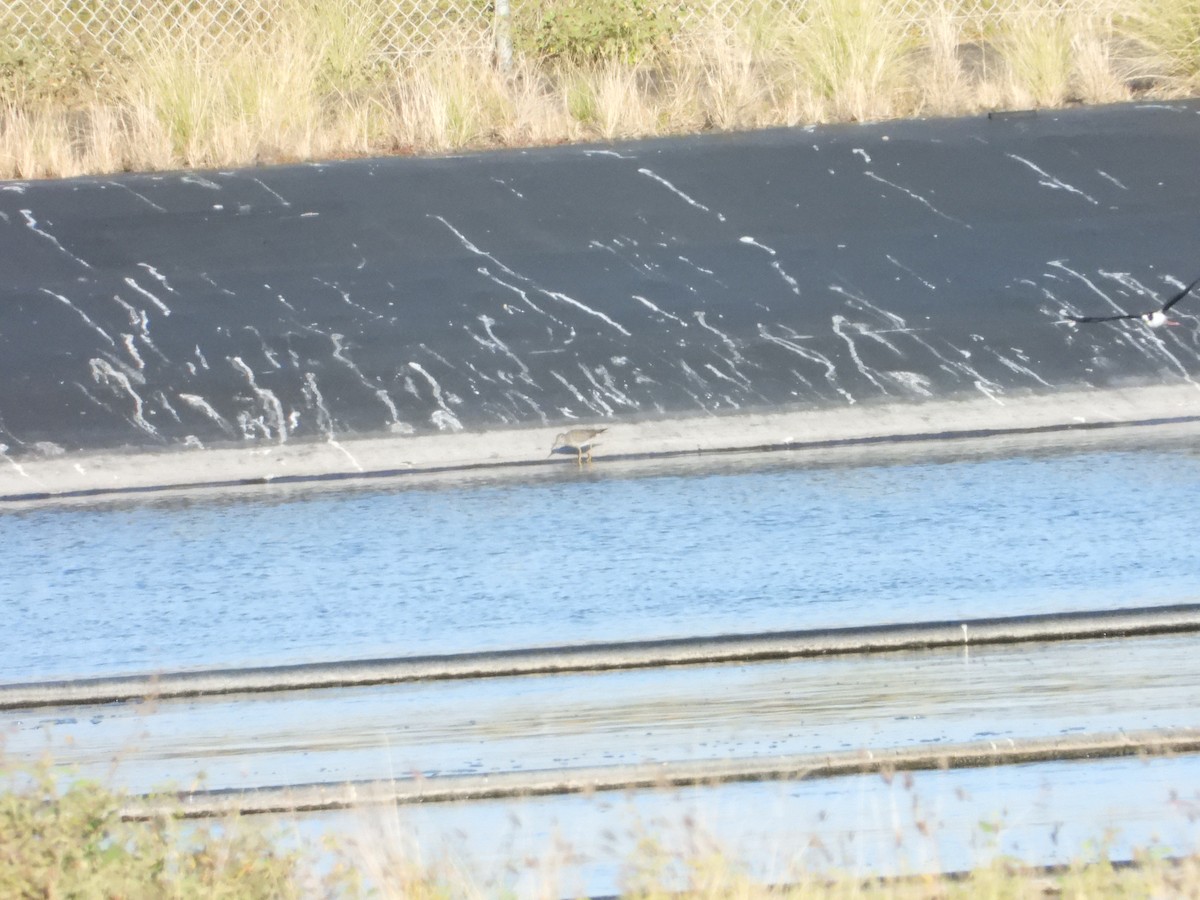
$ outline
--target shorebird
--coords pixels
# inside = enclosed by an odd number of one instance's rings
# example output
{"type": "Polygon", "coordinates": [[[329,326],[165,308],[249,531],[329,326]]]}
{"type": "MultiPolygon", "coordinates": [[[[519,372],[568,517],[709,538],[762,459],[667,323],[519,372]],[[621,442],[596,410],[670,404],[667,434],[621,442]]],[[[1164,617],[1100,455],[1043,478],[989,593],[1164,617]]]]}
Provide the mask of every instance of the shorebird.
{"type": "Polygon", "coordinates": [[[1177,321],[1170,319],[1167,314],[1168,310],[1190,293],[1200,282],[1199,277],[1173,296],[1158,309],[1145,313],[1120,314],[1104,316],[1073,316],[1064,311],[1060,313],[1070,324],[1105,322],[1123,320],[1139,320],[1153,328],[1157,328],[1163,325],[1178,325],[1177,321]]]}
{"type": "Polygon", "coordinates": [[[549,455],[551,455],[562,450],[574,450],[577,454],[577,463],[582,466],[584,452],[591,463],[591,449],[597,443],[594,439],[607,428],[577,428],[557,435],[549,455]]]}

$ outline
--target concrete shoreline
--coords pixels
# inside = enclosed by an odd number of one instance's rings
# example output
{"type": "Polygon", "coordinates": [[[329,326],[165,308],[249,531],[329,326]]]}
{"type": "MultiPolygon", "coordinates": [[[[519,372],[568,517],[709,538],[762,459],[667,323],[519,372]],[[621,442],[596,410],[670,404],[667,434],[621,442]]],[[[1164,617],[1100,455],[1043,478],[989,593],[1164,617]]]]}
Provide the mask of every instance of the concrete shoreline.
{"type": "Polygon", "coordinates": [[[670,763],[593,767],[570,770],[519,772],[336,784],[318,784],[188,792],[162,797],[149,796],[136,799],[120,813],[125,820],[153,819],[157,817],[206,818],[231,814],[247,815],[335,810],[370,804],[425,804],[644,789],[660,789],[754,781],[812,780],[881,772],[960,769],[1057,761],[1106,759],[1133,756],[1188,754],[1200,751],[1200,730],[1185,730],[1128,732],[1034,739],[985,740],[928,748],[892,748],[753,759],[690,760],[670,763]]]}
{"type": "MultiPolygon", "coordinates": [[[[1200,422],[1200,385],[1188,383],[1070,391],[993,400],[976,397],[908,403],[873,403],[840,408],[613,422],[595,452],[596,467],[612,461],[635,462],[694,455],[772,451],[836,451],[863,445],[945,441],[988,437],[1147,429],[1192,433],[1200,422]]],[[[495,475],[526,473],[533,467],[575,465],[573,457],[546,455],[557,428],[524,428],[480,432],[279,443],[202,450],[72,453],[45,459],[10,459],[0,470],[0,504],[23,505],[74,498],[90,498],[255,485],[416,478],[484,470],[495,475]]]]}
{"type": "Polygon", "coordinates": [[[245,693],[257,693],[460,679],[471,679],[735,662],[750,662],[1004,644],[1157,635],[1200,631],[1200,603],[1169,606],[990,618],[982,619],[820,629],[800,631],[574,645],[402,658],[269,666],[256,668],[133,675],[35,683],[0,685],[0,710],[89,705],[153,698],[157,700],[245,693]]]}

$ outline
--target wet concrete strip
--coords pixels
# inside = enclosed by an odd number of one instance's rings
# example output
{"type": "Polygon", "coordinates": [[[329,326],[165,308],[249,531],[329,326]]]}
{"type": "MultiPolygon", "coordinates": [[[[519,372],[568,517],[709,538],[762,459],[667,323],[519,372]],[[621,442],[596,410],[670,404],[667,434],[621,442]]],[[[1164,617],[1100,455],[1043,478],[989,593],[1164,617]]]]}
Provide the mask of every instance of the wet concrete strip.
{"type": "MultiPolygon", "coordinates": [[[[921,403],[869,403],[844,408],[614,422],[601,437],[594,464],[773,450],[818,452],[881,444],[948,441],[1065,432],[1196,429],[1200,408],[1195,384],[1174,384],[1010,396],[1001,405],[987,399],[932,400],[921,403]]],[[[574,455],[549,457],[556,429],[528,427],[453,434],[350,438],[339,441],[296,441],[280,445],[213,448],[202,451],[102,452],[13,460],[0,468],[0,503],[19,507],[51,501],[248,486],[431,477],[453,472],[526,473],[537,467],[575,465],[574,455]]]]}
{"type": "Polygon", "coordinates": [[[1200,729],[1092,734],[1031,740],[979,741],[932,749],[918,748],[860,750],[828,754],[807,754],[773,758],[722,760],[698,760],[650,765],[618,766],[543,772],[514,772],[458,777],[265,787],[252,790],[187,791],[167,798],[148,796],[132,803],[121,812],[125,819],[150,819],[166,816],[193,818],[344,809],[367,804],[423,804],[611,791],[656,789],[735,782],[808,780],[871,773],[972,768],[1071,760],[1089,760],[1119,757],[1188,754],[1200,752],[1200,729]]]}
{"type": "Polygon", "coordinates": [[[0,713],[0,732],[10,759],[47,757],[77,777],[97,778],[135,794],[193,784],[200,776],[206,789],[249,789],[268,784],[354,781],[595,767],[706,758],[731,759],[837,752],[873,746],[932,749],[968,741],[1049,738],[1085,733],[1179,729],[1200,726],[1192,700],[1200,672],[1193,634],[1031,645],[996,645],[792,661],[563,674],[523,678],[400,684],[327,690],[0,713]]]}
{"type": "Polygon", "coordinates": [[[101,678],[0,686],[0,709],[89,705],[148,698],[161,699],[427,681],[754,661],[905,650],[1181,633],[1200,630],[1200,603],[1169,606],[771,633],[553,647],[390,659],[101,678]]]}

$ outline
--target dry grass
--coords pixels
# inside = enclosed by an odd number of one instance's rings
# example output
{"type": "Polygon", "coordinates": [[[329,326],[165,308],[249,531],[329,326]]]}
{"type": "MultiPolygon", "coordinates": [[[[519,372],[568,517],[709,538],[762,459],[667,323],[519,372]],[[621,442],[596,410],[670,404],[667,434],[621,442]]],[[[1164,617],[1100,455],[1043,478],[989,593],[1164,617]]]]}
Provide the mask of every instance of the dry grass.
{"type": "Polygon", "coordinates": [[[110,54],[52,39],[27,43],[13,63],[0,56],[0,178],[31,178],[120,171],[225,166],[387,153],[416,153],[930,114],[948,115],[992,109],[1128,99],[1131,78],[1150,79],[1158,96],[1188,94],[1200,79],[1200,0],[1142,1],[1120,19],[1066,13],[1048,0],[1001,0],[988,24],[963,18],[954,0],[931,0],[927,18],[914,24],[894,0],[811,0],[805,5],[765,3],[737,22],[711,16],[640,52],[545,60],[518,56],[511,71],[502,74],[465,33],[446,29],[436,51],[399,60],[378,53],[389,37],[367,6],[342,0],[296,3],[288,15],[239,42],[215,41],[202,7],[189,22],[167,29],[148,21],[137,36],[110,54]],[[987,66],[964,66],[964,50],[986,48],[987,66]]]}
{"type": "MultiPolygon", "coordinates": [[[[92,781],[56,781],[49,758],[31,767],[12,767],[0,756],[0,897],[304,897],[463,898],[512,896],[511,878],[521,870],[537,869],[536,883],[524,885],[522,896],[563,897],[562,873],[580,859],[566,842],[548,839],[538,858],[503,860],[494,872],[480,872],[447,854],[428,859],[394,806],[360,809],[361,836],[330,835],[320,848],[280,829],[279,819],[243,820],[233,817],[194,824],[166,814],[147,821],[123,821],[120,812],[129,798],[92,781]]],[[[642,835],[625,864],[622,895],[634,900],[743,898],[749,900],[821,898],[917,900],[921,898],[1160,897],[1200,897],[1200,856],[1169,860],[1153,852],[1142,855],[1135,866],[1115,868],[1100,853],[1055,872],[1028,868],[1005,858],[958,878],[935,875],[879,879],[816,874],[797,864],[781,886],[767,886],[746,874],[754,861],[733,858],[698,824],[686,821],[687,837],[671,850],[652,836],[642,835]]]]}

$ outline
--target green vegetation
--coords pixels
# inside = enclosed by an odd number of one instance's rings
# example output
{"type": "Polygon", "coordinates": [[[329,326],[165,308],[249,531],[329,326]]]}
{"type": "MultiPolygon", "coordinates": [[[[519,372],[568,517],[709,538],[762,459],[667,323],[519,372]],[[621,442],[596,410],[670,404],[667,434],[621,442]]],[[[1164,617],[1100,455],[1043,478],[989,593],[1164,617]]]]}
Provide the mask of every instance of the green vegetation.
{"type": "Polygon", "coordinates": [[[983,110],[1191,95],[1200,83],[1200,0],[1139,0],[1119,14],[1085,3],[1062,5],[1054,0],[921,0],[755,0],[736,17],[722,5],[658,0],[530,0],[515,4],[510,28],[515,52],[512,68],[501,73],[494,64],[488,0],[449,0],[433,6],[409,0],[269,0],[253,23],[239,20],[235,3],[161,3],[151,15],[133,0],[78,0],[71,4],[88,24],[16,21],[22,3],[0,6],[0,178],[26,178],[185,167],[218,167],[373,154],[412,153],[921,115],[969,114],[983,110]]]}
{"type": "MultiPolygon", "coordinates": [[[[223,898],[307,896],[317,881],[304,867],[299,852],[281,853],[266,832],[233,819],[214,825],[193,826],[168,817],[144,823],[123,822],[120,817],[121,797],[91,782],[75,782],[60,790],[46,764],[30,772],[26,787],[0,795],[0,896],[16,898],[34,897],[125,898],[223,898]]],[[[345,872],[338,868],[321,887],[335,891],[345,872]]]]}
{"type": "MultiPolygon", "coordinates": [[[[7,790],[0,794],[0,897],[151,898],[250,898],[329,897],[439,898],[505,896],[505,873],[470,873],[450,859],[427,863],[402,831],[399,815],[363,816],[364,837],[331,839],[322,848],[305,847],[275,824],[232,818],[199,824],[165,815],[148,821],[123,821],[120,812],[128,799],[91,782],[57,783],[48,764],[6,775],[7,790]]],[[[708,839],[698,835],[686,857],[669,852],[651,838],[644,838],[626,867],[624,896],[639,900],[729,898],[842,898],[852,900],[937,898],[1146,897],[1200,897],[1200,857],[1173,860],[1147,853],[1133,866],[1116,868],[1100,856],[1056,872],[1026,869],[1014,860],[1002,860],[962,877],[920,876],[896,879],[866,880],[795,872],[787,886],[765,886],[746,876],[743,864],[726,856],[708,839]]],[[[555,884],[546,883],[545,896],[560,896],[555,884]]],[[[515,859],[507,871],[518,871],[515,859]]]]}
{"type": "Polygon", "coordinates": [[[578,66],[613,59],[632,65],[665,49],[680,27],[677,10],[657,0],[547,0],[542,4],[529,4],[524,7],[525,14],[517,19],[512,41],[518,51],[544,62],[562,60],[578,66]]]}

